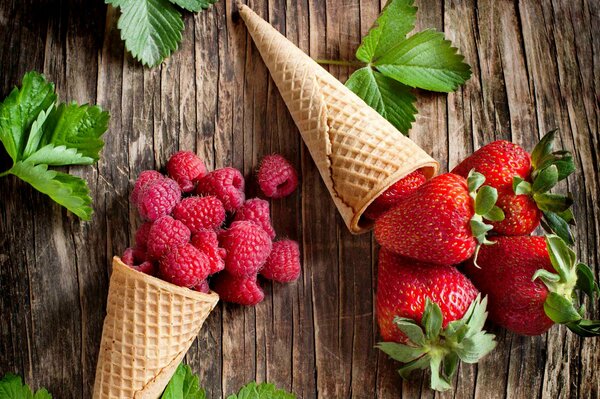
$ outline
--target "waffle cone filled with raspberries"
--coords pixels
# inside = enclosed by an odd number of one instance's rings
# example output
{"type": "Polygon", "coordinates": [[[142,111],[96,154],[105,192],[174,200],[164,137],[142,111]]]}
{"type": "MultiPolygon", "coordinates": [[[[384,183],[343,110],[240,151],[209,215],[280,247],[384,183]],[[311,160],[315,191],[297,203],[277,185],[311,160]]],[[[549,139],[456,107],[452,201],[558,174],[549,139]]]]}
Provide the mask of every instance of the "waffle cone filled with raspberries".
{"type": "Polygon", "coordinates": [[[394,184],[420,168],[428,179],[437,174],[439,164],[416,144],[400,132],[355,94],[249,8],[238,2],[239,13],[246,24],[249,32],[273,78],[347,227],[354,234],[364,233],[372,228],[372,221],[361,216],[375,199],[394,184]]]}

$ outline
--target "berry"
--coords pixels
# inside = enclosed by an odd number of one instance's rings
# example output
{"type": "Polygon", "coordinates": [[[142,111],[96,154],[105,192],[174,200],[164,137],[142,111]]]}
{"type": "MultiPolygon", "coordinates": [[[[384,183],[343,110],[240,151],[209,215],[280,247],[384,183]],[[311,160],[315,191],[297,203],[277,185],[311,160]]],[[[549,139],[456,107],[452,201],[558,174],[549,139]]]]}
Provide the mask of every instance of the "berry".
{"type": "Polygon", "coordinates": [[[156,171],[152,170],[148,170],[141,172],[136,181],[134,187],[130,196],[130,200],[135,206],[138,203],[140,194],[143,190],[146,185],[151,182],[155,180],[160,180],[164,178],[162,174],[156,171]]]}
{"type": "Polygon", "coordinates": [[[220,298],[224,301],[238,304],[246,306],[253,306],[261,302],[264,298],[264,293],[258,283],[256,275],[254,275],[247,277],[240,277],[234,276],[226,272],[221,273],[214,279],[213,290],[219,294],[220,298]]]}
{"type": "Polygon", "coordinates": [[[492,222],[495,232],[501,235],[517,236],[520,235],[528,235],[534,231],[540,223],[542,214],[533,198],[527,195],[516,195],[511,191],[499,191],[498,199],[496,205],[505,213],[505,220],[498,222],[492,222]]]}
{"type": "Polygon", "coordinates": [[[298,178],[297,173],[293,166],[281,155],[275,154],[266,156],[262,159],[258,174],[258,183],[263,193],[270,198],[281,198],[289,195],[298,187],[298,178]]]}
{"type": "Polygon", "coordinates": [[[225,269],[231,274],[240,277],[247,277],[256,274],[264,264],[270,253],[272,248],[272,243],[270,238],[266,232],[259,226],[253,222],[245,221],[239,221],[231,224],[230,228],[220,235],[220,241],[221,247],[225,249],[227,253],[225,259],[225,269]]]}
{"type": "Polygon", "coordinates": [[[135,239],[136,247],[146,250],[147,246],[148,234],[153,224],[152,222],[144,222],[138,229],[135,234],[135,239]]]}
{"type": "Polygon", "coordinates": [[[217,229],[225,222],[226,212],[221,201],[212,195],[207,197],[191,197],[183,199],[173,210],[173,217],[182,222],[189,228],[192,233],[207,229],[217,229]]]}
{"type": "Polygon", "coordinates": [[[147,259],[146,253],[142,250],[137,248],[127,248],[124,252],[121,258],[122,262],[129,266],[133,269],[153,276],[156,272],[156,268],[154,263],[147,259]]]}
{"type": "MultiPolygon", "coordinates": [[[[448,173],[433,178],[405,197],[393,208],[377,219],[375,227],[375,236],[380,245],[393,252],[419,261],[444,265],[452,265],[460,263],[473,256],[478,243],[485,242],[485,232],[474,236],[471,229],[471,222],[486,226],[482,221],[482,215],[474,214],[476,204],[469,191],[467,180],[457,175],[448,173]]],[[[492,206],[494,203],[491,192],[496,190],[488,187],[480,199],[492,206]]],[[[482,176],[475,173],[470,182],[482,176]]]]}
{"type": "Polygon", "coordinates": [[[161,275],[165,280],[170,282],[179,286],[192,287],[196,286],[208,277],[210,270],[210,261],[207,256],[192,245],[190,243],[174,247],[160,259],[159,264],[161,275]]]}
{"type": "Polygon", "coordinates": [[[192,289],[199,292],[206,293],[206,294],[210,293],[210,288],[207,280],[203,280],[203,281],[194,287],[192,289]]]}
{"type": "Polygon", "coordinates": [[[185,193],[193,191],[196,182],[206,174],[206,168],[202,160],[190,151],[181,151],[172,155],[167,164],[167,171],[170,177],[178,183],[183,193],[185,193]]]}
{"type": "Polygon", "coordinates": [[[273,239],[276,235],[271,223],[270,212],[270,207],[268,202],[261,199],[255,198],[247,201],[236,211],[233,221],[251,221],[257,224],[273,239]]]}
{"type": "Polygon", "coordinates": [[[420,168],[395,183],[375,199],[369,206],[364,213],[364,216],[372,220],[376,220],[380,216],[399,202],[402,198],[411,193],[426,182],[426,177],[424,173],[420,168]]]}
{"type": "Polygon", "coordinates": [[[451,388],[450,383],[459,358],[474,363],[494,349],[495,345],[494,336],[482,330],[486,319],[486,299],[482,300],[473,284],[454,267],[421,263],[396,255],[382,248],[379,255],[378,268],[378,283],[376,301],[377,318],[382,338],[385,342],[377,346],[392,358],[408,364],[399,370],[404,375],[415,368],[431,370],[431,388],[435,390],[447,390],[451,388]],[[455,366],[448,368],[447,362],[453,362],[455,366]],[[468,346],[468,358],[463,357],[468,346]],[[475,336],[477,343],[471,343],[475,336]]]}
{"type": "Polygon", "coordinates": [[[459,175],[466,178],[472,169],[482,174],[486,177],[486,183],[490,186],[499,189],[511,189],[514,176],[518,176],[524,179],[528,179],[530,174],[531,166],[531,161],[530,156],[521,146],[502,140],[493,142],[482,147],[464,160],[452,170],[452,173],[459,175]]]}
{"type": "Polygon", "coordinates": [[[222,202],[225,210],[231,212],[236,210],[244,203],[245,197],[244,190],[245,184],[244,179],[240,171],[233,168],[228,167],[219,169],[209,173],[198,182],[196,193],[200,195],[214,196],[222,202]]]}
{"type": "Polygon", "coordinates": [[[268,279],[279,282],[290,282],[295,280],[299,277],[301,269],[299,246],[297,242],[290,240],[282,240],[273,243],[271,252],[264,266],[260,272],[262,276],[268,279]]]}
{"type": "Polygon", "coordinates": [[[169,216],[165,216],[155,221],[149,231],[147,244],[148,256],[152,259],[158,260],[173,247],[179,246],[188,243],[190,240],[191,232],[183,223],[169,216]]]}
{"type": "Polygon", "coordinates": [[[144,220],[154,221],[163,216],[170,214],[181,199],[181,191],[177,183],[173,179],[165,178],[151,181],[145,185],[139,195],[137,204],[140,215],[144,220]]]}
{"type": "Polygon", "coordinates": [[[204,230],[196,233],[192,236],[191,244],[207,255],[210,261],[210,274],[213,274],[223,270],[225,266],[224,259],[226,255],[226,251],[218,246],[219,245],[216,231],[210,230],[204,230]]]}

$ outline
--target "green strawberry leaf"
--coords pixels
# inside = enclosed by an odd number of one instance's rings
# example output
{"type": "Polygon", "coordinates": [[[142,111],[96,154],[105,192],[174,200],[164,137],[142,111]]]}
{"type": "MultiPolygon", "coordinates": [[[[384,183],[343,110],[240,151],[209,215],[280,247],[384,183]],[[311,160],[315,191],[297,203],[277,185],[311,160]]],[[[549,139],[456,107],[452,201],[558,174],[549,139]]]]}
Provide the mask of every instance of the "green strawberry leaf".
{"type": "Polygon", "coordinates": [[[551,212],[558,213],[567,211],[571,207],[573,203],[573,199],[564,195],[547,193],[539,194],[533,194],[533,198],[536,203],[538,208],[544,212],[551,212]]]}
{"type": "Polygon", "coordinates": [[[501,221],[505,219],[505,215],[501,208],[497,206],[493,206],[491,210],[486,213],[486,214],[482,215],[484,219],[497,222],[501,221]]]}
{"type": "Polygon", "coordinates": [[[431,355],[427,354],[402,366],[398,371],[398,372],[403,379],[407,379],[412,371],[420,369],[428,369],[432,359],[431,360],[431,355]]]}
{"type": "Polygon", "coordinates": [[[399,43],[373,62],[377,70],[389,77],[407,85],[433,91],[446,92],[454,91],[470,77],[471,73],[470,66],[463,62],[464,57],[457,53],[457,49],[451,46],[451,42],[445,40],[443,34],[434,30],[425,30],[414,35],[399,43]]]}
{"type": "Polygon", "coordinates": [[[353,73],[346,83],[346,86],[360,97],[370,106],[395,126],[402,133],[407,134],[414,121],[417,110],[414,105],[416,98],[411,92],[409,87],[387,77],[369,67],[365,67],[358,70],[353,73]]]}
{"type": "Polygon", "coordinates": [[[54,84],[47,81],[44,76],[36,72],[29,72],[24,75],[21,88],[14,88],[11,92],[0,105],[0,140],[3,144],[7,152],[14,162],[22,159],[22,155],[28,140],[28,135],[33,123],[39,118],[40,113],[45,112],[52,106],[57,99],[54,89],[54,84]]]}
{"type": "Polygon", "coordinates": [[[468,189],[470,193],[474,193],[475,192],[484,184],[485,180],[485,176],[477,171],[476,173],[474,169],[469,172],[469,174],[467,180],[468,189]]]}
{"type": "Polygon", "coordinates": [[[545,134],[538,144],[536,145],[531,153],[531,161],[533,169],[538,169],[541,164],[543,159],[547,158],[547,157],[553,153],[554,143],[558,129],[554,129],[545,134]]]}
{"type": "Polygon", "coordinates": [[[184,9],[193,12],[198,12],[204,9],[208,9],[211,5],[215,4],[218,0],[170,0],[171,2],[184,9]]]}
{"type": "Polygon", "coordinates": [[[498,194],[497,189],[486,185],[480,188],[477,192],[475,202],[475,213],[479,215],[485,215],[493,209],[498,198],[498,194]]]}
{"type": "Polygon", "coordinates": [[[574,321],[566,324],[567,327],[573,332],[577,334],[582,337],[595,337],[600,336],[600,320],[592,320],[582,319],[580,320],[574,321]]]}
{"type": "Polygon", "coordinates": [[[430,385],[431,389],[442,392],[451,389],[450,379],[442,374],[440,370],[442,363],[442,356],[431,356],[431,360],[429,364],[431,375],[430,385]]]}
{"type": "Polygon", "coordinates": [[[593,298],[594,294],[600,295],[600,289],[594,278],[594,275],[589,266],[583,263],[579,263],[577,266],[577,288],[583,292],[591,298],[593,298]]]}
{"type": "Polygon", "coordinates": [[[418,345],[422,344],[425,339],[425,335],[422,328],[414,321],[410,319],[395,317],[394,320],[394,324],[414,343],[418,345]]]}
{"type": "Polygon", "coordinates": [[[544,303],[544,309],[547,316],[556,323],[563,324],[575,321],[580,320],[581,316],[575,308],[570,300],[555,292],[550,292],[547,297],[544,303]]]}
{"type": "Polygon", "coordinates": [[[53,399],[46,389],[40,389],[34,394],[30,387],[23,383],[20,377],[10,374],[6,374],[0,381],[0,399],[53,399]]]}
{"type": "Polygon", "coordinates": [[[555,165],[551,165],[539,171],[537,175],[533,180],[532,191],[537,194],[538,193],[545,193],[557,184],[558,180],[558,169],[555,165]]]}
{"type": "Polygon", "coordinates": [[[425,306],[421,323],[424,327],[427,339],[432,339],[435,337],[439,336],[442,326],[443,318],[441,310],[437,304],[431,301],[427,297],[425,306]]]}
{"type": "Polygon", "coordinates": [[[92,165],[95,161],[93,158],[85,157],[74,148],[68,148],[64,145],[56,146],[52,144],[48,144],[37,151],[27,158],[27,162],[34,164],[44,164],[56,166],[65,165],[92,165]]]}
{"type": "Polygon", "coordinates": [[[86,181],[80,178],[67,174],[49,170],[47,164],[35,165],[27,161],[19,161],[11,168],[10,173],[18,177],[31,185],[37,190],[51,197],[54,201],[63,206],[84,220],[90,220],[93,211],[91,207],[91,200],[86,181]]]}
{"type": "Polygon", "coordinates": [[[161,399],[206,399],[205,391],[199,387],[199,380],[198,376],[194,375],[191,369],[188,365],[180,364],[177,369],[166,388],[161,397],[161,399]]]}
{"type": "Polygon", "coordinates": [[[30,157],[33,153],[37,151],[40,146],[41,141],[44,133],[43,126],[51,112],[54,110],[54,103],[49,109],[45,111],[41,111],[37,118],[32,124],[27,143],[23,152],[22,158],[25,159],[30,157]]]}
{"type": "Polygon", "coordinates": [[[356,53],[356,58],[366,63],[371,63],[375,58],[384,54],[388,51],[400,41],[404,39],[409,32],[414,29],[417,8],[413,6],[414,0],[390,0],[376,21],[375,24],[364,38],[356,53]]]}
{"type": "Polygon", "coordinates": [[[528,182],[521,178],[517,176],[513,176],[513,192],[517,195],[530,195],[532,192],[532,185],[528,182]]]}
{"type": "Polygon", "coordinates": [[[425,349],[421,347],[414,347],[406,345],[399,344],[394,342],[381,342],[376,345],[376,348],[380,349],[385,353],[391,358],[397,361],[404,363],[408,363],[420,357],[425,353],[425,349]]]}
{"type": "Polygon", "coordinates": [[[121,39],[125,41],[126,47],[135,58],[144,64],[151,67],[159,64],[177,48],[182,38],[182,33],[184,25],[180,12],[167,0],[105,0],[106,3],[120,8],[121,14],[117,25],[121,32],[121,39]]]}
{"type": "Polygon", "coordinates": [[[259,384],[255,382],[251,382],[245,386],[235,395],[231,395],[226,398],[229,399],[295,399],[296,396],[283,390],[278,389],[272,384],[265,383],[259,384]]]}
{"type": "Polygon", "coordinates": [[[569,226],[569,213],[572,212],[568,209],[565,215],[566,219],[560,215],[562,214],[549,211],[544,211],[542,219],[541,224],[545,231],[551,234],[556,234],[561,238],[569,245],[573,245],[574,241],[569,226]]]}

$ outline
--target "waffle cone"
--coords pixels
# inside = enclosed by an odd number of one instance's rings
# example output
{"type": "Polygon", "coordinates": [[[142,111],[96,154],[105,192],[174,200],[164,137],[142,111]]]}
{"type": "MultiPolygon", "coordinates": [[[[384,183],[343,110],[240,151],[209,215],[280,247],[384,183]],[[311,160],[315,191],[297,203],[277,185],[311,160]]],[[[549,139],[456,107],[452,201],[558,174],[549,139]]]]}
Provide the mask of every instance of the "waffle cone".
{"type": "Polygon", "coordinates": [[[117,256],[113,260],[113,271],[110,282],[107,304],[107,314],[104,323],[93,394],[93,399],[155,399],[160,396],[200,330],[205,320],[220,299],[216,293],[206,294],[176,286],[156,278],[134,270],[123,264],[117,256]]]}
{"type": "Polygon", "coordinates": [[[368,231],[372,224],[361,217],[366,208],[382,193],[396,182],[417,169],[423,169],[428,178],[436,174],[439,167],[438,163],[410,139],[403,135],[384,118],[248,7],[238,2],[239,11],[295,122],[341,215],[351,232],[356,234],[368,231]]]}

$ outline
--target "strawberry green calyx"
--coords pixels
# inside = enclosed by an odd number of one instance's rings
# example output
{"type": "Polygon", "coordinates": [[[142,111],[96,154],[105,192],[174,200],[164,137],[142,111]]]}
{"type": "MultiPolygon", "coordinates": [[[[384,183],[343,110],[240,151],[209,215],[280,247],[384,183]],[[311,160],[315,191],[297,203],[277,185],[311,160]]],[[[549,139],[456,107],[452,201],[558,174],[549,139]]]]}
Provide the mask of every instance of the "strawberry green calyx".
{"type": "Polygon", "coordinates": [[[543,213],[542,226],[547,232],[556,234],[569,244],[574,245],[569,225],[574,223],[570,208],[573,202],[570,196],[548,193],[560,181],[565,179],[574,172],[575,168],[572,155],[568,150],[553,151],[557,130],[553,130],[547,133],[536,146],[531,154],[532,171],[531,176],[532,183],[515,176],[513,180],[513,190],[516,195],[529,195],[536,202],[537,206],[543,213]]]}
{"type": "Polygon", "coordinates": [[[477,253],[481,244],[489,245],[494,243],[487,239],[487,232],[492,230],[493,226],[483,221],[485,219],[491,221],[503,221],[505,216],[504,213],[499,207],[495,205],[498,198],[498,194],[497,189],[486,185],[483,185],[485,181],[485,176],[480,173],[471,170],[467,178],[467,182],[469,193],[474,203],[474,214],[470,222],[471,232],[478,242],[477,253]]]}
{"type": "Polygon", "coordinates": [[[579,335],[586,337],[600,335],[600,320],[588,320],[584,318],[585,309],[584,305],[578,306],[577,290],[581,291],[593,299],[594,294],[600,294],[600,290],[589,267],[582,263],[578,263],[575,252],[557,235],[548,235],[546,239],[547,247],[551,263],[556,272],[556,274],[542,268],[533,275],[532,280],[540,279],[545,284],[549,291],[544,306],[545,313],[554,323],[564,324],[572,331],[579,335]]]}
{"type": "Polygon", "coordinates": [[[397,326],[408,339],[408,343],[402,344],[391,342],[381,342],[376,346],[390,357],[405,364],[398,371],[402,378],[407,378],[411,371],[418,369],[430,369],[431,373],[430,387],[438,391],[445,391],[452,388],[451,381],[460,361],[467,363],[476,363],[496,347],[495,335],[485,332],[483,327],[487,317],[487,298],[482,299],[479,294],[461,319],[453,321],[443,328],[443,315],[438,305],[427,299],[422,319],[420,324],[411,319],[396,317],[394,322],[397,326]]]}

